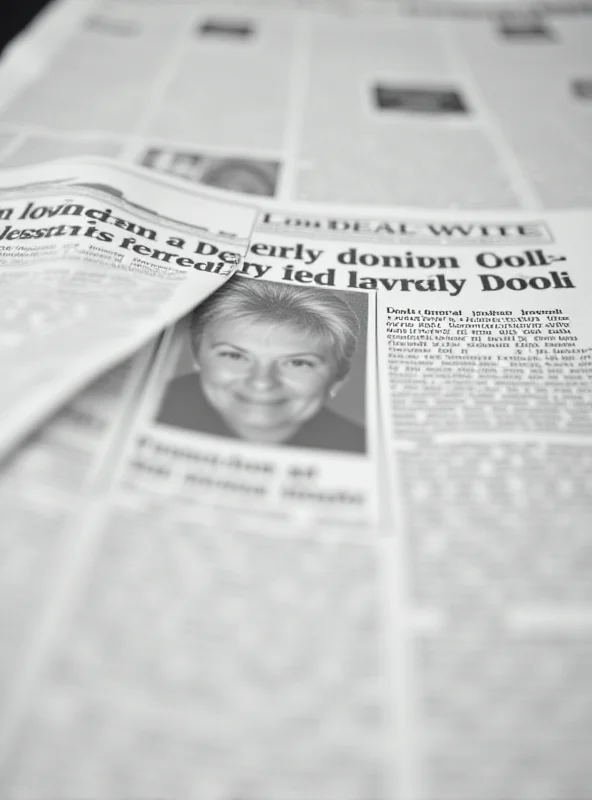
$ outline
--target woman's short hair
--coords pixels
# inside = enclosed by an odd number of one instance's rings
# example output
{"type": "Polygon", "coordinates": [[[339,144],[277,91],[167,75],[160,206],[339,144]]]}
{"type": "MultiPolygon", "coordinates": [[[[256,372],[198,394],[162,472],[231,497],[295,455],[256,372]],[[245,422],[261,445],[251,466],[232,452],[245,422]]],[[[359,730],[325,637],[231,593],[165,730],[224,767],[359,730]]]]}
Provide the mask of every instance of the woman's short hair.
{"type": "Polygon", "coordinates": [[[289,325],[322,338],[329,344],[337,365],[337,379],[343,378],[349,371],[352,357],[355,351],[360,330],[358,317],[350,305],[335,292],[244,278],[235,276],[196,309],[191,316],[190,335],[194,356],[198,356],[202,334],[209,324],[220,319],[236,321],[243,319],[251,319],[268,322],[272,325],[289,325]]]}

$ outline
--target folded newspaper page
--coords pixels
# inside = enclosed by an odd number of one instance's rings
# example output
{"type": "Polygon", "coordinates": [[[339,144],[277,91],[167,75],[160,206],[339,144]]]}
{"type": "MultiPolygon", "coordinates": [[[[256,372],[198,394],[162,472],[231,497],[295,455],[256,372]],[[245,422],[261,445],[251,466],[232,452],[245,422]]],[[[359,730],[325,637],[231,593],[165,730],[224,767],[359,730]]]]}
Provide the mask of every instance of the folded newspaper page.
{"type": "Polygon", "coordinates": [[[277,207],[261,211],[246,256],[237,273],[160,340],[78,398],[4,467],[0,503],[8,522],[0,531],[6,555],[0,586],[5,611],[0,730],[0,794],[10,800],[141,797],[267,800],[470,800],[587,798],[592,781],[589,748],[592,725],[590,628],[591,406],[592,337],[589,322],[592,212],[427,212],[277,207]],[[69,448],[81,467],[69,472],[69,448]]]}
{"type": "Polygon", "coordinates": [[[240,203],[225,202],[148,172],[99,160],[65,162],[0,173],[0,261],[3,290],[2,317],[0,324],[0,364],[4,375],[11,375],[0,390],[0,455],[61,402],[109,366],[121,361],[219,287],[239,266],[254,218],[254,211],[240,203]]]}

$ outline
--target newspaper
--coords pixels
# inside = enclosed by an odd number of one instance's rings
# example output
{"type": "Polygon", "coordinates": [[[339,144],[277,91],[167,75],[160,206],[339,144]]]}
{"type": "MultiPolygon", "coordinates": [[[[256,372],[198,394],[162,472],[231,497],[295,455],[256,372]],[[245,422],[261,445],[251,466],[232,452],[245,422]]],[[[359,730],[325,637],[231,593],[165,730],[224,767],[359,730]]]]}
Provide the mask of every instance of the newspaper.
{"type": "Polygon", "coordinates": [[[4,375],[11,375],[0,391],[0,456],[16,443],[32,426],[104,369],[124,359],[214,291],[234,272],[246,248],[255,212],[245,205],[233,204],[190,191],[188,187],[122,165],[90,160],[3,171],[0,177],[0,262],[2,269],[3,298],[0,331],[0,364],[4,375]]]}
{"type": "MultiPolygon", "coordinates": [[[[43,538],[42,550],[13,523],[3,607],[20,609],[3,683],[0,752],[1,796],[8,798],[143,797],[345,800],[443,798],[586,798],[590,784],[590,562],[590,378],[592,354],[587,297],[592,290],[588,261],[592,237],[591,212],[415,212],[297,209],[277,205],[260,213],[244,262],[231,279],[121,374],[109,434],[90,441],[87,470],[73,509],[65,501],[33,528],[43,538]]],[[[79,399],[51,437],[56,458],[81,419],[79,399]]],[[[7,465],[4,479],[10,487],[15,466],[7,465]]],[[[30,483],[35,497],[47,480],[30,483]]]]}
{"type": "Polygon", "coordinates": [[[0,166],[16,166],[74,154],[111,156],[194,182],[289,202],[478,209],[576,208],[592,203],[590,143],[590,90],[592,18],[585,8],[570,14],[528,3],[478,17],[482,3],[467,6],[475,16],[446,17],[444,2],[426,0],[436,13],[408,15],[389,2],[339,4],[144,2],[133,0],[100,0],[88,7],[81,1],[70,21],[40,42],[42,27],[13,47],[14,68],[0,78],[0,166]],[[224,63],[224,69],[212,70],[212,63],[224,63]]]}
{"type": "Polygon", "coordinates": [[[0,160],[11,167],[74,153],[107,155],[185,180],[258,197],[261,213],[237,275],[164,335],[78,396],[4,464],[0,481],[0,601],[0,795],[8,800],[143,799],[230,800],[589,800],[591,795],[590,494],[590,211],[589,125],[590,24],[584,4],[521,4],[497,14],[492,3],[228,3],[121,0],[84,5],[67,25],[41,26],[14,46],[10,79],[0,79],[0,160]]]}

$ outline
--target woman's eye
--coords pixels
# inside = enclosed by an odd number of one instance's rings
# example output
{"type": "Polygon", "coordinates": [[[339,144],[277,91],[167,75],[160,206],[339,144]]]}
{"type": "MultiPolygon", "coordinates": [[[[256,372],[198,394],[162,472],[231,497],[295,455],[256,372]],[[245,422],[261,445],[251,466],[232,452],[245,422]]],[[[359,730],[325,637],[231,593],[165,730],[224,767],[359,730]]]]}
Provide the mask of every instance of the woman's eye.
{"type": "Polygon", "coordinates": [[[315,367],[315,363],[310,360],[306,359],[298,358],[294,358],[289,361],[288,364],[290,367],[301,368],[307,368],[311,369],[315,367]]]}
{"type": "Polygon", "coordinates": [[[244,359],[244,355],[238,352],[234,351],[219,351],[218,356],[228,360],[235,361],[240,361],[244,359]]]}

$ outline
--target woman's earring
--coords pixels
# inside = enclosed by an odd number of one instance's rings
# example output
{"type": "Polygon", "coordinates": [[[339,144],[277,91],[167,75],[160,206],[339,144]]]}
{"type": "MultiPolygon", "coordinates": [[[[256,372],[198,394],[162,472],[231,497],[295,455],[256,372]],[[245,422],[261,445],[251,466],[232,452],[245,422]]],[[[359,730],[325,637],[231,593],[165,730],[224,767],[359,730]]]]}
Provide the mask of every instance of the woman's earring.
{"type": "Polygon", "coordinates": [[[331,398],[335,398],[337,394],[337,390],[334,386],[330,391],[329,394],[331,398]]]}

